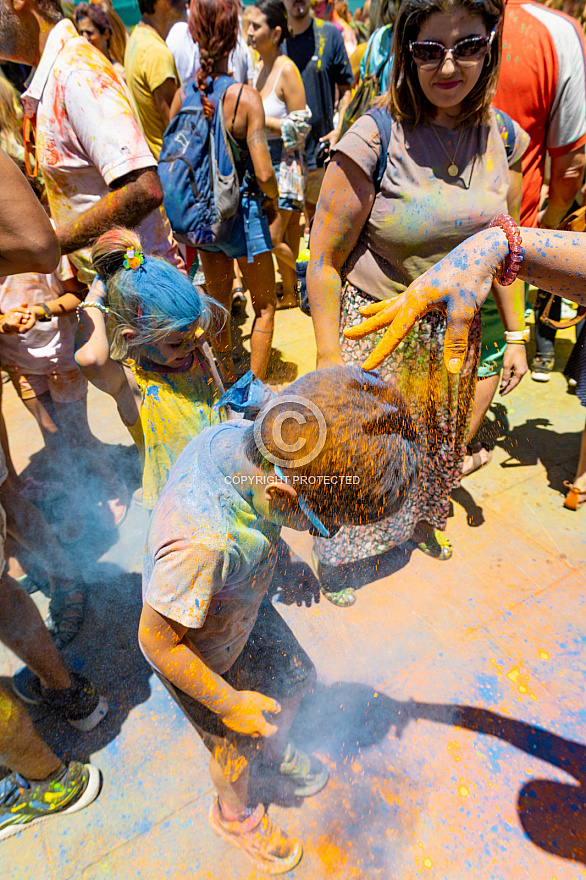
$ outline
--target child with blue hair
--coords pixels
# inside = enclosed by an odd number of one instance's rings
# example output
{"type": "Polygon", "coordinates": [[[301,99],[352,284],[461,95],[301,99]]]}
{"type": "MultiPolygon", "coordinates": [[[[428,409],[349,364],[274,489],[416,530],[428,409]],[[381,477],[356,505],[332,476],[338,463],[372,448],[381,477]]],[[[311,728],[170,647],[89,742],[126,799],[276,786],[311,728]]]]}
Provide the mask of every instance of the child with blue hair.
{"type": "Polygon", "coordinates": [[[104,233],[92,247],[92,265],[98,276],[88,296],[79,308],[80,322],[76,338],[76,361],[85,376],[98,388],[114,398],[121,418],[138,447],[143,464],[143,506],[150,510],[154,506],[181,451],[203,428],[218,424],[223,420],[222,410],[213,407],[220,395],[219,377],[203,334],[210,320],[209,302],[180,271],[163,259],[144,255],[139,238],[134,231],[118,228],[104,233]]]}

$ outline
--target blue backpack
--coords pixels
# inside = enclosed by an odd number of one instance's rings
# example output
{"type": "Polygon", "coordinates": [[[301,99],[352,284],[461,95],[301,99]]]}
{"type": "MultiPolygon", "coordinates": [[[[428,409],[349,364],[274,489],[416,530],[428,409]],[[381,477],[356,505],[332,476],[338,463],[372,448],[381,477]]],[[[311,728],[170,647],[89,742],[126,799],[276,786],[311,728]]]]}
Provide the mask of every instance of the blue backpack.
{"type": "Polygon", "coordinates": [[[214,81],[208,97],[215,107],[214,116],[210,123],[205,117],[200,92],[194,80],[188,81],[181,109],[165,131],[158,167],[164,195],[164,206],[177,241],[195,246],[228,242],[231,236],[239,205],[239,181],[227,133],[223,105],[224,94],[234,80],[226,75],[221,75],[214,81]]]}

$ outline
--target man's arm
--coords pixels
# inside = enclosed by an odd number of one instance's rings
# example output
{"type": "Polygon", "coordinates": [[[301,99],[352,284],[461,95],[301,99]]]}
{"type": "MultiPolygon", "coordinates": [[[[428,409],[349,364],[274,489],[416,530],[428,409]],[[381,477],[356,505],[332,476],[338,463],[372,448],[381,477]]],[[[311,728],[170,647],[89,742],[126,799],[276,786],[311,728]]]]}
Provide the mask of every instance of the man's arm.
{"type": "Polygon", "coordinates": [[[337,110],[338,116],[338,122],[336,127],[326,135],[319,140],[323,141],[327,141],[332,148],[340,139],[343,120],[345,112],[352,98],[352,85],[339,85],[340,98],[338,104],[337,110]]]}
{"type": "Polygon", "coordinates": [[[16,164],[0,149],[0,179],[3,183],[0,187],[0,276],[30,272],[50,273],[57,267],[59,260],[59,244],[47,215],[25,178],[16,164]]]}
{"type": "Polygon", "coordinates": [[[178,86],[174,78],[167,78],[162,84],[153,90],[153,94],[160,114],[166,128],[172,118],[171,113],[171,109],[175,95],[178,90],[178,86]]]}
{"type": "Polygon", "coordinates": [[[583,181],[586,162],[585,145],[577,149],[560,156],[551,156],[551,174],[548,195],[548,205],[540,219],[540,227],[556,229],[568,212],[571,207],[583,181]]]}
{"type": "Polygon", "coordinates": [[[91,245],[102,233],[116,226],[134,228],[149,214],[161,205],[163,200],[162,188],[157,171],[153,167],[134,171],[115,181],[111,185],[112,191],[99,200],[92,208],[68,224],[57,229],[57,234],[63,254],[67,254],[91,245]]]}

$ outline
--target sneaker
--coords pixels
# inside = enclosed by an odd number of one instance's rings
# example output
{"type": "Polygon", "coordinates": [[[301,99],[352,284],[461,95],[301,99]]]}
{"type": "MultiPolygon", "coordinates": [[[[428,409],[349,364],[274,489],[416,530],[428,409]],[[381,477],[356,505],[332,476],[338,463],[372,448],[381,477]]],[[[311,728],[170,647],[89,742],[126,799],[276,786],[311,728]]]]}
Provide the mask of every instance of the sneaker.
{"type": "Polygon", "coordinates": [[[253,860],[260,869],[269,874],[282,874],[294,868],[301,860],[303,849],[300,841],[290,837],[269,818],[262,803],[258,804],[245,818],[239,821],[229,821],[223,818],[217,798],[212,805],[209,818],[211,828],[216,834],[242,850],[253,860]]]}
{"type": "Polygon", "coordinates": [[[554,357],[536,355],[533,360],[531,370],[531,377],[534,381],[541,382],[548,382],[550,379],[554,364],[554,357]]]}
{"type": "Polygon", "coordinates": [[[12,687],[17,696],[25,703],[32,705],[42,704],[53,710],[77,730],[88,732],[94,729],[107,715],[109,707],[105,698],[99,695],[91,681],[76,672],[69,673],[73,683],[71,688],[64,690],[50,690],[43,688],[39,679],[27,666],[13,676],[12,687]]]}
{"type": "Polygon", "coordinates": [[[293,795],[300,797],[309,797],[316,794],[326,786],[329,780],[329,773],[323,764],[316,758],[307,754],[289,743],[282,761],[279,767],[279,773],[293,784],[293,795]]]}
{"type": "Polygon", "coordinates": [[[37,823],[52,815],[74,813],[86,807],[97,798],[101,787],[101,772],[92,765],[72,761],[45,780],[38,781],[28,780],[16,773],[10,775],[0,783],[0,840],[20,832],[23,828],[37,823]]]}

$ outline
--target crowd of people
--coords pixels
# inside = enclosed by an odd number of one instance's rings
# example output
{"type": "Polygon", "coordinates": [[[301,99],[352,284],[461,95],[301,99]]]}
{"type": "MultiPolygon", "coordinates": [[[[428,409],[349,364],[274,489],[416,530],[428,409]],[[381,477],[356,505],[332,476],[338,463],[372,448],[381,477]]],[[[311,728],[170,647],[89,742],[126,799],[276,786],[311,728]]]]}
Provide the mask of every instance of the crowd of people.
{"type": "MultiPolygon", "coordinates": [[[[9,451],[10,426],[0,414],[0,640],[27,665],[13,679],[13,693],[0,685],[0,761],[11,773],[0,785],[0,840],[53,813],[81,810],[99,795],[101,779],[94,765],[61,761],[38,736],[20,701],[43,704],[83,732],[105,719],[109,705],[90,680],[68,669],[60,653],[84,626],[84,579],[62,547],[79,543],[89,527],[88,502],[78,487],[89,486],[104,529],[118,528],[132,503],[127,485],[87,422],[88,382],[111,397],[139,453],[143,483],[135,501],[151,512],[146,542],[139,644],[148,663],[206,744],[216,794],[209,817],[212,829],[270,873],[284,873],[300,862],[303,846],[273,822],[257,794],[270,778],[300,797],[313,796],[328,783],[327,769],[288,738],[296,713],[316,674],[314,665],[266,596],[277,567],[304,600],[312,596],[279,535],[282,524],[313,534],[317,593],[342,609],[355,604],[351,565],[409,541],[442,563],[457,552],[446,533],[451,493],[464,477],[490,463],[491,453],[478,434],[495,394],[509,394],[529,371],[537,383],[551,379],[556,328],[576,323],[576,344],[565,372],[586,407],[586,330],[582,239],[586,133],[586,66],[581,4],[564,9],[524,0],[368,0],[352,16],[346,0],[258,0],[246,8],[231,0],[139,0],[141,20],[129,33],[109,0],[82,1],[66,15],[57,0],[0,0],[0,176],[0,366],[42,431],[52,481],[19,477],[9,451]],[[317,368],[282,390],[275,387],[269,370],[276,311],[301,306],[311,313],[317,348],[317,368]],[[230,316],[251,300],[250,363],[235,353],[230,316]],[[527,291],[534,294],[536,356],[528,367],[527,291]],[[65,499],[56,537],[40,510],[54,497],[65,499]],[[45,625],[30,594],[41,582],[50,598],[50,628],[45,625]]],[[[586,502],[586,431],[564,506],[575,511],[586,502]]]]}

